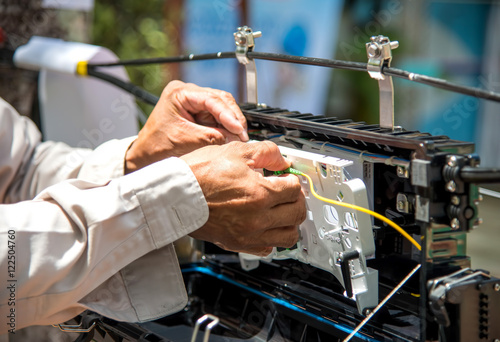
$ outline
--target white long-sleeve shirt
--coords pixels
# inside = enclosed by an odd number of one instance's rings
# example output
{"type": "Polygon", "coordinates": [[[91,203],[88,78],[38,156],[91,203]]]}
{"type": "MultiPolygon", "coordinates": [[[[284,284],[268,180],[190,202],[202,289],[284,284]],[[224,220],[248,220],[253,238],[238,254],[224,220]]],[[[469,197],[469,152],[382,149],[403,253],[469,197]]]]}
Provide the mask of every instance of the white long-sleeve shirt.
{"type": "Polygon", "coordinates": [[[93,151],[72,148],[60,143],[40,142],[40,134],[32,122],[18,115],[12,107],[0,98],[0,204],[0,249],[0,335],[26,326],[61,323],[88,309],[95,311],[113,319],[124,321],[141,322],[165,316],[184,308],[187,298],[177,259],[172,243],[202,226],[208,218],[208,207],[198,182],[186,163],[176,158],[170,158],[156,163],[123,177],[124,154],[134,138],[107,142],[93,151]]]}

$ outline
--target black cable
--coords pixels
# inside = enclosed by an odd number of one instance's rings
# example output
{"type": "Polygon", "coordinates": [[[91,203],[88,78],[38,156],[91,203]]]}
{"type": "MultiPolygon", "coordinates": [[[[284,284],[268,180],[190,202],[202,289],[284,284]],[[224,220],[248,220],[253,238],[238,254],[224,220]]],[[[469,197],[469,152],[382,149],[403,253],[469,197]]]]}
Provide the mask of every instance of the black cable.
{"type": "MultiPolygon", "coordinates": [[[[394,68],[384,67],[382,73],[386,75],[400,78],[415,82],[424,84],[442,89],[497,102],[500,102],[500,93],[485,90],[478,88],[454,84],[442,79],[414,73],[394,68]]],[[[271,53],[250,51],[246,54],[250,58],[291,63],[298,64],[311,65],[341,69],[367,72],[367,63],[318,58],[288,55],[275,53],[271,53]]],[[[218,52],[216,53],[194,55],[194,54],[171,57],[131,60],[112,63],[88,64],[89,70],[98,67],[103,67],[141,65],[160,63],[172,63],[215,59],[236,58],[235,52],[218,52]]]]}
{"type": "Polygon", "coordinates": [[[247,52],[248,57],[257,59],[268,60],[301,64],[328,67],[339,69],[353,70],[358,71],[367,71],[367,63],[345,61],[329,59],[306,57],[289,55],[273,53],[257,52],[247,52]]]}
{"type": "Polygon", "coordinates": [[[496,93],[491,91],[487,91],[479,88],[465,86],[454,84],[442,79],[437,78],[419,74],[412,73],[407,71],[388,67],[384,67],[383,70],[384,75],[392,76],[405,79],[416,82],[459,93],[475,97],[491,100],[496,102],[500,102],[500,93],[496,93]]]}
{"type": "Polygon", "coordinates": [[[464,182],[469,183],[500,183],[500,169],[486,168],[480,168],[465,166],[460,171],[460,177],[464,182]]]}
{"type": "Polygon", "coordinates": [[[111,75],[97,71],[93,69],[89,68],[88,71],[88,75],[92,76],[107,82],[116,86],[124,90],[133,95],[138,99],[142,100],[144,102],[154,106],[159,101],[159,97],[129,82],[126,82],[115,77],[111,75]]]}
{"type": "Polygon", "coordinates": [[[208,60],[219,59],[235,58],[235,51],[231,52],[221,52],[205,54],[195,55],[194,54],[169,57],[151,58],[120,61],[112,63],[89,63],[87,68],[92,69],[96,67],[128,66],[135,65],[135,66],[142,65],[153,64],[174,63],[190,61],[208,60]]]}

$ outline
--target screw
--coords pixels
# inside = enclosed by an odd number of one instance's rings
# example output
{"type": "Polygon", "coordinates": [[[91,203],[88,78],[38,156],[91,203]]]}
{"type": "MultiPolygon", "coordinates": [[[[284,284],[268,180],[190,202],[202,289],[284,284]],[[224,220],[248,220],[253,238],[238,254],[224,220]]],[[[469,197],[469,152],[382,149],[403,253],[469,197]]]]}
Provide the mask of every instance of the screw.
{"type": "Polygon", "coordinates": [[[397,41],[394,41],[390,42],[390,47],[391,49],[395,49],[399,47],[399,42],[397,41]]]}
{"type": "Polygon", "coordinates": [[[398,177],[404,178],[408,178],[408,170],[405,168],[401,166],[397,166],[396,172],[397,172],[398,177]]]}
{"type": "Polygon", "coordinates": [[[460,228],[460,226],[458,218],[453,218],[450,223],[450,225],[452,229],[452,230],[456,230],[460,228]]]}
{"type": "Polygon", "coordinates": [[[262,32],[260,31],[256,31],[252,33],[253,37],[256,38],[262,37],[262,32]]]}
{"type": "Polygon", "coordinates": [[[456,190],[456,183],[452,180],[450,180],[450,181],[446,183],[446,190],[448,190],[450,192],[455,192],[456,190]]]}
{"type": "Polygon", "coordinates": [[[460,198],[457,196],[455,195],[451,197],[451,203],[454,205],[458,206],[460,203],[460,198]]]}
{"type": "Polygon", "coordinates": [[[448,157],[448,161],[447,162],[448,166],[452,167],[456,167],[457,165],[457,157],[452,155],[453,156],[448,157]]]}
{"type": "Polygon", "coordinates": [[[370,58],[376,57],[380,55],[380,49],[378,45],[374,43],[371,43],[369,46],[367,51],[370,58]]]}
{"type": "Polygon", "coordinates": [[[402,211],[404,211],[405,207],[405,203],[402,201],[398,201],[397,204],[397,210],[401,212],[402,211]]]}
{"type": "Polygon", "coordinates": [[[499,292],[500,290],[500,284],[498,283],[497,282],[494,286],[494,290],[497,292],[499,292]]]}
{"type": "Polygon", "coordinates": [[[239,31],[234,33],[235,41],[238,46],[243,46],[245,45],[247,40],[246,39],[245,35],[241,32],[239,31]]]}

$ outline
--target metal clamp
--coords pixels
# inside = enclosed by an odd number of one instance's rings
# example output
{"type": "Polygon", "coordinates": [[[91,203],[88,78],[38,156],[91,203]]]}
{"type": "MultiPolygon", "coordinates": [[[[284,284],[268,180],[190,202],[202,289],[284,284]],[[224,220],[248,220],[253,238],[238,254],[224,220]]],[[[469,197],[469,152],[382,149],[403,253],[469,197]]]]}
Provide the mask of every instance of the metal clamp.
{"type": "Polygon", "coordinates": [[[378,79],[380,95],[380,111],[379,115],[380,127],[394,130],[394,97],[392,77],[390,76],[383,75],[382,71],[383,67],[389,67],[392,59],[392,54],[391,50],[396,48],[400,45],[398,41],[390,41],[388,37],[380,35],[371,37],[369,43],[366,43],[366,48],[368,60],[367,70],[371,78],[378,79]]]}
{"type": "Polygon", "coordinates": [[[247,102],[250,103],[258,104],[257,89],[257,75],[255,61],[247,56],[247,52],[252,51],[255,45],[254,39],[263,36],[260,31],[253,32],[251,28],[246,26],[238,27],[236,33],[235,31],[234,36],[236,47],[236,57],[239,62],[245,66],[246,72],[246,80],[247,102]]]}
{"type": "Polygon", "coordinates": [[[208,342],[211,331],[219,322],[219,318],[216,316],[209,314],[205,314],[205,315],[198,319],[195,325],[195,327],[192,335],[191,342],[195,342],[201,324],[207,320],[211,318],[212,322],[208,324],[205,330],[204,339],[203,337],[203,342],[208,342]]]}
{"type": "Polygon", "coordinates": [[[434,315],[436,321],[441,325],[446,327],[450,326],[450,319],[447,310],[445,306],[445,302],[449,302],[454,303],[448,297],[449,292],[459,284],[478,276],[482,276],[486,278],[491,278],[490,275],[482,271],[474,271],[469,268],[465,268],[448,275],[431,280],[427,284],[428,289],[429,307],[434,315]]]}
{"type": "Polygon", "coordinates": [[[93,330],[96,324],[96,322],[92,322],[94,323],[88,328],[83,328],[82,324],[75,325],[63,324],[54,324],[53,327],[59,328],[61,331],[71,333],[88,333],[93,330]]]}

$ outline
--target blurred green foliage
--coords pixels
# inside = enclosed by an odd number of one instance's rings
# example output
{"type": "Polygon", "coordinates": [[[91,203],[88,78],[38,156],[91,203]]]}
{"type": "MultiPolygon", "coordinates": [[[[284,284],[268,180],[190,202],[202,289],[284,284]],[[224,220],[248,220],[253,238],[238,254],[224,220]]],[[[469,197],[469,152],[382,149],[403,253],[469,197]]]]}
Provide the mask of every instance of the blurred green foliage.
{"type": "MultiPolygon", "coordinates": [[[[173,41],[167,36],[165,28],[167,24],[164,13],[165,0],[150,0],[146,1],[126,0],[96,0],[93,22],[92,43],[110,49],[122,60],[167,56],[172,54],[173,41]]],[[[132,82],[152,93],[159,95],[169,79],[168,71],[160,65],[155,65],[127,67],[127,71],[132,82]]],[[[144,112],[148,115],[151,110],[151,106],[139,103],[144,112]]]]}

